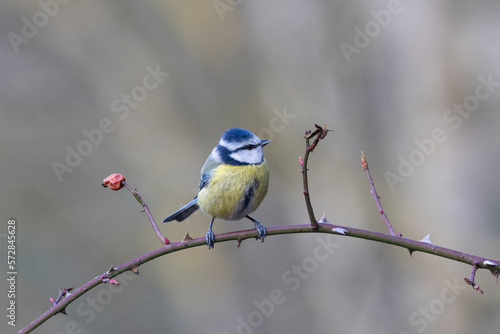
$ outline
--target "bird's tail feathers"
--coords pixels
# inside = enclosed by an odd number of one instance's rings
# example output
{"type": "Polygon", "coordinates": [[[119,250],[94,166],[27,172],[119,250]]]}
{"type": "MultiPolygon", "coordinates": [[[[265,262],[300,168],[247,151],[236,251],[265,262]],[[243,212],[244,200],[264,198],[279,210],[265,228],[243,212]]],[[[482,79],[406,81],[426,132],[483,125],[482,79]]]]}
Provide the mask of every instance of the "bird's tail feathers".
{"type": "Polygon", "coordinates": [[[197,204],[197,197],[196,197],[180,209],[164,219],[163,223],[169,222],[175,220],[179,222],[180,222],[186,219],[198,209],[199,207],[197,204]]]}

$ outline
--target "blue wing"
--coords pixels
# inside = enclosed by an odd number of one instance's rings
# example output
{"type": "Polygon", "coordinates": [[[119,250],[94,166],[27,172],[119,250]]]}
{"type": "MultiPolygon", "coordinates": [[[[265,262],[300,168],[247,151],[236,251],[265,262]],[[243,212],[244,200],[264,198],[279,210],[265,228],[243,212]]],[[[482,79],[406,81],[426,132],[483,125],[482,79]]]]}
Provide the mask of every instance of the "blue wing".
{"type": "MultiPolygon", "coordinates": [[[[197,197],[196,197],[180,209],[164,219],[163,222],[169,222],[175,220],[179,222],[184,220],[196,211],[199,207],[197,203],[197,197]]],[[[201,173],[202,174],[199,186],[199,190],[203,189],[209,182],[211,178],[211,174],[212,170],[220,164],[219,162],[212,158],[212,154],[206,161],[202,168],[201,173]]]]}

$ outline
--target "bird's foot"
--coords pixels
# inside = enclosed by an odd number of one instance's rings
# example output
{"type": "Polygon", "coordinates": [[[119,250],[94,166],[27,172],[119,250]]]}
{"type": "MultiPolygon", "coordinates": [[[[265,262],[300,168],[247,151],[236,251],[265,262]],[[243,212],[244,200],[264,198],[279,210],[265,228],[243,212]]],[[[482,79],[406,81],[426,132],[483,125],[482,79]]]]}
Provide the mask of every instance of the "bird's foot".
{"type": "Polygon", "coordinates": [[[263,243],[266,236],[266,228],[259,222],[255,220],[254,223],[256,230],[257,228],[258,233],[257,240],[261,239],[263,243]]]}
{"type": "Polygon", "coordinates": [[[208,245],[209,249],[214,248],[215,236],[215,235],[212,230],[213,229],[209,229],[207,233],[206,234],[206,244],[208,245]]]}

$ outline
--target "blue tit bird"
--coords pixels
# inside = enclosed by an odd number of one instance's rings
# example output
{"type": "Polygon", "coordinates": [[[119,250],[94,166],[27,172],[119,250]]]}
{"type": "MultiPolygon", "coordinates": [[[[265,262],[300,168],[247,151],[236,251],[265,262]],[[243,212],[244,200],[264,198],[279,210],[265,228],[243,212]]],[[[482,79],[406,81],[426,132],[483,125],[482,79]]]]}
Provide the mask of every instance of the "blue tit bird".
{"type": "Polygon", "coordinates": [[[163,223],[175,220],[179,222],[185,220],[198,209],[212,217],[206,237],[206,242],[209,248],[214,248],[215,236],[212,229],[215,218],[226,220],[239,220],[246,217],[253,222],[258,232],[258,239],[264,240],[266,236],[266,229],[262,224],[248,215],[256,210],[263,200],[268,191],[269,175],[269,170],[262,151],[263,146],[268,144],[271,140],[261,139],[246,129],[230,128],[223,134],[218,144],[213,150],[207,159],[201,170],[201,179],[199,185],[199,193],[194,199],[180,209],[164,219],[163,223]]]}

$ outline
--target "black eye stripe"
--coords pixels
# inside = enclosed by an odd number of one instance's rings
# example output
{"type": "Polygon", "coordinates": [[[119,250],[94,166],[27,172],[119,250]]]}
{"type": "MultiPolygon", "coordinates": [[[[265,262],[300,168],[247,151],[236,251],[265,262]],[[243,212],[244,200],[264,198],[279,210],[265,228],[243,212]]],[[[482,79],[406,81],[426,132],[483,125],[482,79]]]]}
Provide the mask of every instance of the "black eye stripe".
{"type": "Polygon", "coordinates": [[[246,145],[235,150],[235,151],[246,150],[250,150],[254,149],[259,146],[257,145],[250,144],[246,145]]]}
{"type": "Polygon", "coordinates": [[[248,144],[250,145],[244,145],[246,146],[239,147],[232,152],[236,152],[246,150],[248,151],[253,150],[253,149],[258,147],[260,145],[254,145],[248,144]]]}

